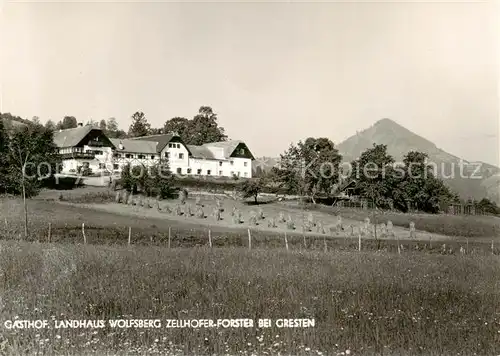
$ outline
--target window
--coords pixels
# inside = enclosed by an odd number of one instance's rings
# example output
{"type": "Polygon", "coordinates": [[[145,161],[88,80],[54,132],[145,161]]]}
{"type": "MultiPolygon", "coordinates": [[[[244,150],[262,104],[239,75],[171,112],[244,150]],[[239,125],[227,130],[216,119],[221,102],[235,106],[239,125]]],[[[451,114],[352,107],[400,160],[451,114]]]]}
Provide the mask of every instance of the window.
{"type": "Polygon", "coordinates": [[[245,150],[246,149],[242,148],[239,150],[239,154],[241,155],[245,155],[245,150]]]}
{"type": "Polygon", "coordinates": [[[230,164],[233,165],[234,165],[234,161],[230,161],[230,164]]]}
{"type": "Polygon", "coordinates": [[[244,162],[244,166],[247,167],[247,163],[249,162],[244,162]]]}
{"type": "Polygon", "coordinates": [[[178,169],[176,170],[178,174],[181,174],[182,172],[182,168],[178,167],[180,168],[176,168],[178,169]]]}
{"type": "Polygon", "coordinates": [[[143,155],[138,155],[138,158],[141,159],[145,159],[145,156],[143,155]]]}
{"type": "Polygon", "coordinates": [[[134,158],[133,154],[126,154],[125,157],[128,158],[134,158]]]}
{"type": "Polygon", "coordinates": [[[169,143],[168,146],[170,148],[172,148],[172,143],[169,143]]]}
{"type": "Polygon", "coordinates": [[[113,169],[115,170],[119,169],[119,165],[117,164],[113,164],[113,169]]]}
{"type": "Polygon", "coordinates": [[[202,170],[201,169],[197,169],[197,173],[199,176],[202,172],[202,170]]]}
{"type": "Polygon", "coordinates": [[[191,168],[188,168],[187,171],[188,174],[191,174],[191,170],[192,172],[191,168]]]}
{"type": "Polygon", "coordinates": [[[155,158],[155,156],[153,155],[151,155],[151,159],[154,160],[155,158]]]}
{"type": "Polygon", "coordinates": [[[211,175],[211,170],[207,170],[207,175],[211,175]]]}
{"type": "Polygon", "coordinates": [[[222,176],[223,175],[223,171],[219,171],[219,175],[222,176]]]}
{"type": "Polygon", "coordinates": [[[113,155],[115,156],[113,157],[117,158],[121,158],[121,154],[117,154],[119,153],[113,155]]]}
{"type": "Polygon", "coordinates": [[[105,169],[106,168],[104,163],[99,163],[99,169],[105,169]]]}
{"type": "Polygon", "coordinates": [[[239,178],[240,176],[240,172],[238,170],[237,175],[239,178]]]}
{"type": "Polygon", "coordinates": [[[180,144],[177,144],[176,147],[179,148],[180,148],[180,144]]]}
{"type": "Polygon", "coordinates": [[[183,153],[179,153],[179,159],[183,159],[184,158],[184,154],[183,153]]]}
{"type": "Polygon", "coordinates": [[[244,177],[247,177],[247,172],[244,172],[244,177]]]}
{"type": "Polygon", "coordinates": [[[234,171],[232,171],[230,172],[231,176],[234,176],[234,171]]]}
{"type": "Polygon", "coordinates": [[[219,166],[222,166],[223,162],[221,161],[219,161],[219,166]]]}
{"type": "Polygon", "coordinates": [[[169,158],[169,152],[165,152],[164,156],[166,157],[164,158],[169,158]]]}

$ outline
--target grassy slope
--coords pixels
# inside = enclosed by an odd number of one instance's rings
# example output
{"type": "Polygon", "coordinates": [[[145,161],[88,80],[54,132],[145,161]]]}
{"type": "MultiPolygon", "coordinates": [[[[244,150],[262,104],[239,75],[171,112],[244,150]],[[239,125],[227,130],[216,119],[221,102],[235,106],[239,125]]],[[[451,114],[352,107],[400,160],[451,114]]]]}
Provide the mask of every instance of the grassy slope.
{"type": "Polygon", "coordinates": [[[83,350],[96,352],[128,350],[132,354],[217,354],[253,351],[257,354],[285,352],[295,354],[337,354],[348,349],[355,355],[385,354],[462,355],[491,355],[500,353],[500,288],[497,282],[500,269],[498,256],[480,257],[436,256],[419,253],[401,255],[346,252],[324,253],[269,250],[219,249],[164,249],[145,247],[132,248],[62,245],[46,245],[4,242],[0,256],[1,285],[3,307],[0,311],[0,319],[18,318],[23,319],[72,319],[153,318],[316,318],[315,329],[232,329],[102,330],[94,334],[92,330],[61,330],[2,332],[4,353],[11,354],[37,350],[42,354],[81,354],[83,350]]]}

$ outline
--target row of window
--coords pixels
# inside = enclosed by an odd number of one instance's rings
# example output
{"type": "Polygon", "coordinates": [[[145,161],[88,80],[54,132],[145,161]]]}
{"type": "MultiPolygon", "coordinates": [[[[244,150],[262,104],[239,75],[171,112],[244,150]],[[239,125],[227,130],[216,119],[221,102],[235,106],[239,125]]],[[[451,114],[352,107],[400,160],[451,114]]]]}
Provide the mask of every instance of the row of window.
{"type": "MultiPolygon", "coordinates": [[[[176,169],[176,173],[179,174],[183,174],[183,171],[181,167],[179,167],[176,169]]],[[[231,171],[230,174],[232,176],[236,175],[239,177],[241,172],[237,172],[231,171]]],[[[187,168],[185,171],[186,174],[192,174],[192,170],[191,168],[187,168]]],[[[197,169],[196,172],[197,175],[201,175],[202,173],[202,169],[197,169]]],[[[213,172],[209,169],[207,170],[206,171],[206,175],[211,175],[212,173],[213,172]]],[[[223,171],[219,171],[219,175],[221,176],[225,175],[223,173],[223,171]]],[[[245,172],[243,173],[244,177],[247,177],[249,175],[247,174],[249,173],[245,172]]]]}
{"type": "Polygon", "coordinates": [[[180,143],[169,143],[168,146],[170,148],[180,148],[180,143]]]}
{"type": "MultiPolygon", "coordinates": [[[[99,168],[104,170],[107,166],[103,163],[99,163],[99,168]]],[[[192,174],[192,169],[188,167],[185,171],[186,174],[192,174]]],[[[177,174],[182,174],[183,172],[182,167],[181,169],[180,167],[176,169],[177,174]]],[[[231,171],[231,176],[237,175],[239,177],[241,172],[237,172],[231,171]]],[[[118,170],[119,168],[119,164],[114,163],[116,164],[113,164],[113,168],[114,170],[118,170]]],[[[197,176],[202,174],[202,169],[197,169],[196,172],[197,176]]],[[[206,175],[211,175],[211,170],[206,170],[206,175]]],[[[242,176],[247,177],[248,176],[248,172],[244,172],[242,176]]],[[[223,171],[219,171],[219,175],[223,177],[223,171]]]]}

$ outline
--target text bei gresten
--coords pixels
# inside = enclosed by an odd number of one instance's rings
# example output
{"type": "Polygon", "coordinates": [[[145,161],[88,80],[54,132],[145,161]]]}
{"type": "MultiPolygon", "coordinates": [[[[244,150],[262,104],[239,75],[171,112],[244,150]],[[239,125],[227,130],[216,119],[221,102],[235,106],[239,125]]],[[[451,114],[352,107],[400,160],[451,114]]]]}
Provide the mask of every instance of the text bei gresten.
{"type": "Polygon", "coordinates": [[[283,328],[304,328],[315,327],[315,319],[258,319],[256,324],[253,319],[242,318],[236,319],[168,319],[164,320],[154,319],[124,319],[102,320],[52,320],[49,324],[49,320],[6,320],[3,326],[7,329],[38,329],[53,328],[57,329],[74,328],[104,328],[108,327],[113,328],[215,328],[251,328],[255,327],[262,328],[268,328],[272,327],[283,328]]]}

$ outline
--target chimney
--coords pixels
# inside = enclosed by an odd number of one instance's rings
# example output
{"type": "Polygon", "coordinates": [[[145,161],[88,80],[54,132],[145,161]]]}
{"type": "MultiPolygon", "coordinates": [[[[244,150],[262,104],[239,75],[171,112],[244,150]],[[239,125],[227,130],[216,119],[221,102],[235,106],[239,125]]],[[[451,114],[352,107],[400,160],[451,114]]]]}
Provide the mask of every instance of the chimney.
{"type": "Polygon", "coordinates": [[[83,125],[84,124],[80,122],[79,124],[78,122],[78,127],[82,127],[83,125]]]}
{"type": "Polygon", "coordinates": [[[124,150],[124,147],[121,141],[120,141],[119,145],[119,149],[122,150],[124,150]]]}

